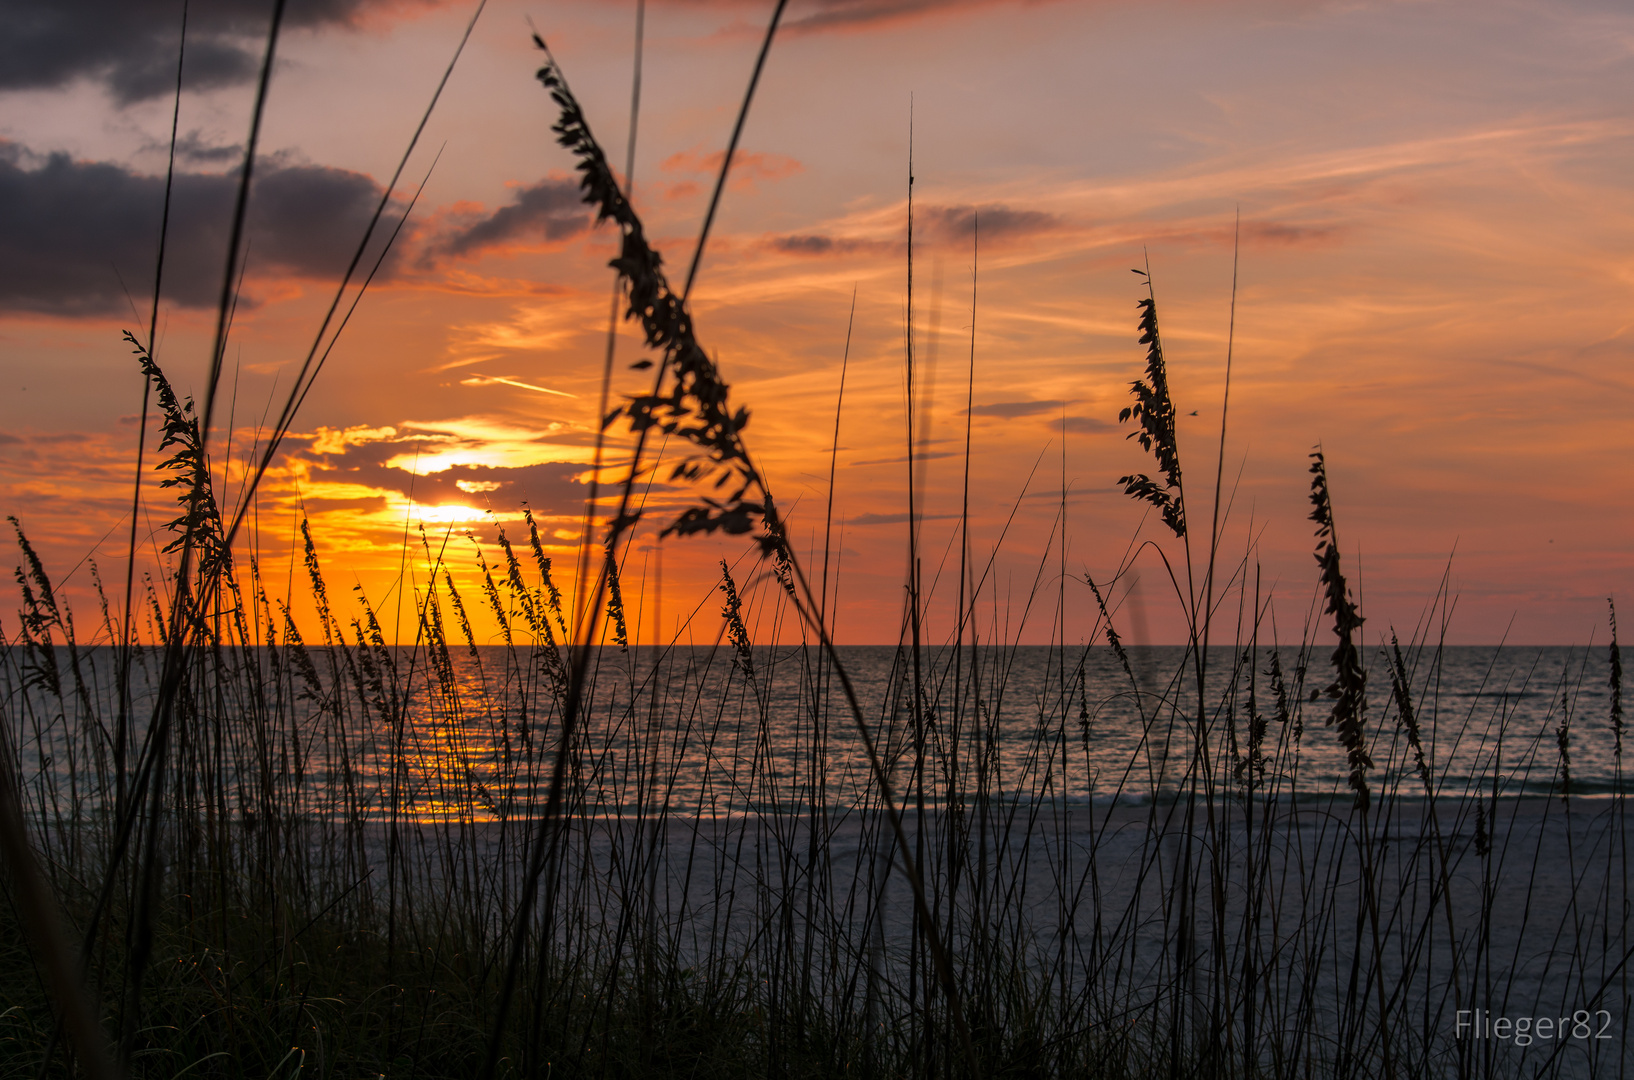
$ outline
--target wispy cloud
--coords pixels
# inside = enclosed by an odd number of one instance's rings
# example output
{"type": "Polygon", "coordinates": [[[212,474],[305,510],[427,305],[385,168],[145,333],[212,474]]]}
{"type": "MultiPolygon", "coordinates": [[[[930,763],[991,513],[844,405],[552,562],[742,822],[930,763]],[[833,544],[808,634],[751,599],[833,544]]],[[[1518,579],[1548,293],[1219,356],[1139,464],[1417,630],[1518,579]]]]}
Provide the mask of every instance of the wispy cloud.
{"type": "Polygon", "coordinates": [[[505,385],[549,395],[575,399],[578,395],[533,384],[508,377],[474,374],[460,381],[463,386],[505,385]]]}
{"type": "MultiPolygon", "coordinates": [[[[804,165],[797,159],[784,155],[759,151],[739,150],[734,153],[728,184],[728,189],[741,193],[753,192],[763,183],[771,183],[786,179],[804,171],[804,165]]],[[[725,156],[722,150],[706,153],[691,149],[670,155],[660,165],[661,172],[667,175],[691,176],[696,178],[667,182],[663,188],[667,199],[685,198],[703,192],[705,180],[717,175],[725,156]]]]}
{"type": "MultiPolygon", "coordinates": [[[[1061,215],[1041,210],[1015,209],[1001,202],[952,204],[922,203],[914,207],[915,246],[942,244],[969,245],[978,224],[983,249],[1006,249],[1018,242],[1072,228],[1061,215]]],[[[761,246],[779,253],[811,257],[865,255],[890,255],[906,249],[906,206],[872,211],[832,223],[830,230],[767,236],[761,246]]]]}
{"type": "MultiPolygon", "coordinates": [[[[951,15],[975,9],[1022,5],[1015,0],[816,0],[817,11],[798,16],[789,23],[791,31],[811,33],[861,30],[951,15]]],[[[1028,0],[1029,7],[1049,0],[1028,0]]]]}

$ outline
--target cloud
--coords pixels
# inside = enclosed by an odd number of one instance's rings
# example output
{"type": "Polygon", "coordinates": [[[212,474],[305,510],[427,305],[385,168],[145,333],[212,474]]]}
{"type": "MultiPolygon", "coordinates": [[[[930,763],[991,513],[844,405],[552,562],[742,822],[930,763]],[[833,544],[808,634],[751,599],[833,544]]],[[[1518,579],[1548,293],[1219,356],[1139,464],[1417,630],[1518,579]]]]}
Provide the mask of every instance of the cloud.
{"type": "Polygon", "coordinates": [[[844,31],[884,24],[906,22],[976,8],[998,6],[1006,0],[816,0],[817,12],[790,21],[789,29],[798,32],[844,31]]]}
{"type": "Polygon", "coordinates": [[[774,250],[787,254],[818,257],[832,255],[873,254],[891,251],[899,246],[887,241],[849,237],[833,237],[820,234],[794,234],[767,238],[766,244],[774,250]]]}
{"type": "Polygon", "coordinates": [[[1306,226],[1272,222],[1250,222],[1243,225],[1244,241],[1267,246],[1288,246],[1323,242],[1334,238],[1339,231],[1335,226],[1306,226]]]}
{"type": "Polygon", "coordinates": [[[252,255],[287,271],[305,275],[341,274],[347,265],[381,197],[382,188],[368,175],[341,169],[316,166],[293,166],[262,171],[254,180],[249,218],[253,246],[252,255]]]}
{"type": "MultiPolygon", "coordinates": [[[[1056,214],[1035,210],[1019,210],[1001,203],[921,205],[914,212],[915,242],[969,244],[974,228],[979,221],[981,243],[984,248],[1057,231],[1065,227],[1065,221],[1056,214]]],[[[898,232],[892,239],[861,236],[836,236],[819,233],[791,234],[766,238],[763,245],[786,254],[814,257],[892,253],[903,249],[906,235],[898,232]]],[[[893,218],[889,226],[894,232],[901,227],[893,218]]],[[[883,217],[869,223],[879,229],[883,217]]]]}
{"type": "Polygon", "coordinates": [[[971,415],[1010,419],[1047,413],[1059,413],[1066,403],[1060,400],[1030,400],[1024,401],[1000,402],[974,406],[968,410],[971,415]]]}
{"type": "Polygon", "coordinates": [[[440,256],[464,257],[529,241],[555,242],[570,239],[587,231],[590,226],[590,211],[583,202],[577,180],[552,176],[529,186],[516,188],[510,204],[487,214],[465,211],[454,213],[428,245],[425,261],[440,256]]]}
{"type": "Polygon", "coordinates": [[[514,510],[524,502],[555,515],[582,507],[586,489],[577,479],[585,470],[583,465],[556,462],[528,466],[494,467],[475,465],[453,466],[441,472],[417,477],[404,471],[377,464],[346,469],[334,478],[399,492],[421,505],[461,504],[514,510]]]}
{"type": "Polygon", "coordinates": [[[981,240],[984,245],[1054,231],[1062,227],[1062,219],[1055,214],[1034,210],[1018,210],[1001,203],[988,203],[977,205],[928,205],[915,211],[915,233],[923,231],[927,239],[968,241],[979,222],[981,240]]]}
{"type": "MultiPolygon", "coordinates": [[[[346,453],[348,447],[366,445],[370,443],[400,441],[398,429],[392,426],[376,427],[358,425],[340,429],[321,427],[311,437],[310,449],[312,453],[325,456],[341,455],[346,453]]],[[[403,439],[412,437],[405,435],[403,439]]]]}
{"type": "MultiPolygon", "coordinates": [[[[1082,434],[1097,434],[1115,430],[1117,426],[1111,422],[1097,418],[1080,416],[1067,416],[1065,420],[1066,429],[1069,433],[1082,434]]],[[[1059,421],[1051,421],[1051,426],[1059,428],[1059,421]]]]}
{"type": "Polygon", "coordinates": [[[312,481],[320,485],[345,485],[337,490],[372,490],[396,493],[426,508],[447,505],[513,509],[525,501],[546,513],[573,512],[582,506],[586,488],[578,479],[587,472],[586,464],[553,460],[553,447],[535,443],[528,448],[485,437],[497,434],[492,429],[456,422],[445,427],[414,430],[408,426],[371,428],[319,429],[306,452],[312,481]]]}
{"type": "MultiPolygon", "coordinates": [[[[59,87],[81,77],[103,82],[120,103],[129,103],[174,92],[182,5],[173,0],[0,0],[0,24],[7,28],[0,38],[0,91],[59,87]]],[[[215,0],[189,5],[184,86],[197,91],[249,81],[257,71],[269,23],[269,5],[263,0],[215,0]]],[[[402,0],[290,0],[284,22],[289,29],[356,25],[369,16],[403,9],[402,0]]],[[[418,0],[417,6],[429,6],[437,0],[418,0]]]]}
{"type": "MultiPolygon", "coordinates": [[[[218,145],[206,141],[201,131],[196,129],[177,138],[175,149],[178,160],[197,165],[233,166],[243,158],[243,147],[240,143],[218,145]]],[[[153,148],[169,153],[168,144],[158,143],[153,148]]]]}
{"type": "Polygon", "coordinates": [[[532,391],[552,396],[574,398],[578,395],[519,380],[509,376],[493,376],[480,373],[474,373],[470,376],[459,381],[462,386],[473,386],[504,385],[532,391]]]}
{"type": "MultiPolygon", "coordinates": [[[[164,198],[164,178],[139,174],[116,164],[76,161],[59,152],[41,158],[12,143],[0,142],[0,309],[70,315],[107,313],[127,309],[126,287],[137,299],[150,294],[164,198]]],[[[378,184],[365,174],[313,165],[280,165],[275,162],[258,163],[248,215],[249,263],[252,272],[269,271],[301,277],[337,277],[344,271],[382,193],[378,184]]],[[[175,178],[164,274],[165,298],[187,307],[209,307],[217,301],[238,180],[233,174],[179,172],[175,178]]]]}

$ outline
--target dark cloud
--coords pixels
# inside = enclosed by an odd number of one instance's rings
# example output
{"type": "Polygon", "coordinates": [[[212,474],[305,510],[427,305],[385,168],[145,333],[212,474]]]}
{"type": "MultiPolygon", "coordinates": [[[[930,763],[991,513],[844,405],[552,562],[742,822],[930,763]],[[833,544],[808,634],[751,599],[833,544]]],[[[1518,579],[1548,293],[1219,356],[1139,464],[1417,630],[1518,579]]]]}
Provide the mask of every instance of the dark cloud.
{"type": "Polygon", "coordinates": [[[483,509],[513,510],[525,501],[542,513],[572,512],[582,507],[586,487],[576,479],[588,469],[584,464],[550,462],[514,467],[459,465],[437,472],[420,475],[386,464],[389,460],[416,453],[431,454],[463,442],[447,432],[428,431],[375,441],[347,444],[342,453],[314,456],[313,477],[397,492],[423,506],[455,504],[483,509]]]}
{"type": "MultiPolygon", "coordinates": [[[[889,24],[911,22],[985,8],[1052,3],[1060,0],[796,0],[781,24],[786,32],[799,33],[842,32],[889,24]]],[[[750,20],[764,20],[767,6],[762,0],[669,0],[677,6],[726,8],[741,12],[750,20]]]]}
{"type": "Polygon", "coordinates": [[[586,231],[590,225],[589,210],[583,202],[577,180],[564,178],[548,178],[515,192],[512,203],[484,216],[459,220],[448,228],[428,247],[427,258],[438,255],[460,257],[521,241],[559,241],[569,239],[586,231]]]}
{"type": "MultiPolygon", "coordinates": [[[[52,88],[82,77],[103,81],[118,100],[127,103],[174,92],[181,20],[182,0],[0,0],[0,90],[52,88]]],[[[206,89],[247,81],[255,75],[262,54],[271,11],[269,0],[210,0],[189,5],[184,81],[190,89],[206,89]]],[[[294,28],[355,24],[369,14],[403,8],[402,0],[289,0],[284,25],[294,28]]],[[[436,0],[420,0],[416,6],[428,5],[436,0]]]]}
{"type": "Polygon", "coordinates": [[[585,465],[556,462],[508,468],[472,465],[455,466],[441,472],[414,477],[398,469],[385,470],[397,477],[395,482],[383,475],[380,486],[393,487],[407,495],[412,487],[412,498],[421,505],[457,504],[479,508],[513,511],[525,502],[551,515],[582,507],[587,489],[574,478],[585,472],[585,465]],[[467,490],[480,485],[478,490],[467,490]]]}
{"type": "Polygon", "coordinates": [[[1058,413],[1066,403],[1060,400],[1031,400],[1025,401],[1001,402],[974,406],[968,410],[971,415],[1010,419],[1047,413],[1058,413]]]}
{"type": "MultiPolygon", "coordinates": [[[[197,129],[178,138],[175,149],[178,160],[197,165],[231,166],[243,158],[243,144],[217,145],[206,141],[202,133],[197,129]]],[[[155,148],[169,152],[167,144],[158,144],[155,148]]]]}
{"type": "Polygon", "coordinates": [[[772,249],[788,254],[810,256],[844,255],[859,253],[875,253],[892,249],[893,245],[886,241],[852,238],[838,238],[817,234],[799,234],[769,238],[767,242],[772,249]]]}
{"type": "Polygon", "coordinates": [[[822,255],[829,254],[835,251],[837,242],[833,238],[819,235],[792,235],[783,237],[773,237],[770,242],[774,248],[791,254],[822,255]]]}
{"type": "Polygon", "coordinates": [[[370,176],[346,170],[312,165],[263,170],[255,179],[249,217],[253,259],[299,275],[340,276],[350,260],[380,200],[382,189],[370,176]]]}
{"type": "Polygon", "coordinates": [[[979,220],[981,242],[985,244],[1049,232],[1061,227],[1062,221],[1057,215],[1035,210],[1019,210],[998,203],[975,205],[926,206],[915,211],[915,231],[923,231],[927,239],[954,240],[968,242],[979,220]]]}
{"type": "Polygon", "coordinates": [[[998,6],[1006,0],[815,0],[816,11],[791,20],[790,30],[812,32],[845,30],[873,26],[878,24],[908,21],[976,8],[998,6]]]}
{"type": "Polygon", "coordinates": [[[1262,244],[1291,245],[1321,242],[1334,237],[1336,230],[1330,226],[1305,226],[1271,222],[1250,222],[1243,225],[1242,230],[1245,240],[1262,244]]]}
{"type": "MultiPolygon", "coordinates": [[[[0,142],[0,308],[56,314],[96,314],[127,310],[126,287],[138,300],[150,294],[164,195],[164,177],[142,175],[113,164],[75,161],[60,152],[40,158],[13,144],[0,142]]],[[[369,176],[340,169],[258,162],[248,217],[250,271],[337,279],[347,265],[382,191],[369,176]]],[[[237,183],[236,175],[181,172],[175,178],[164,278],[166,298],[183,306],[208,307],[218,298],[237,183]]]]}
{"type": "MultiPolygon", "coordinates": [[[[922,206],[914,211],[914,226],[916,242],[969,244],[974,228],[979,219],[981,241],[984,246],[1003,243],[1056,230],[1063,226],[1063,220],[1056,215],[1042,211],[1015,209],[1000,203],[922,206]]],[[[791,234],[767,238],[765,245],[785,254],[814,257],[887,253],[900,250],[906,239],[891,241],[874,238],[837,237],[821,234],[791,234]]]]}

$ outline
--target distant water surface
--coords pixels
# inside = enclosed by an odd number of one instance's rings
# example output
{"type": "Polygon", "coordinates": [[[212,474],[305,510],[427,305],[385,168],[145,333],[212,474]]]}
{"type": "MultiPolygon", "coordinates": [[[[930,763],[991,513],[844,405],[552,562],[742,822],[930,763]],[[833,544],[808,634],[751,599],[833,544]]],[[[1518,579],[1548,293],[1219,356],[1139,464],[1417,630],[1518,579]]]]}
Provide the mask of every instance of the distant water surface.
{"type": "MultiPolygon", "coordinates": [[[[916,677],[911,653],[891,647],[842,646],[837,653],[896,789],[929,806],[974,799],[1062,804],[1151,801],[1187,789],[1201,759],[1212,779],[1197,790],[1322,799],[1346,792],[1349,766],[1330,719],[1328,651],[1211,649],[1202,698],[1203,742],[1199,746],[1197,670],[1183,647],[1130,647],[1127,667],[1110,647],[990,646],[924,649],[916,677]]],[[[294,762],[283,745],[275,769],[300,769],[302,784],[319,789],[334,779],[342,742],[353,783],[420,814],[500,815],[538,798],[537,785],[517,784],[518,762],[541,762],[559,734],[560,673],[543,650],[491,646],[438,653],[425,648],[225,650],[194,671],[188,690],[210,720],[246,734],[263,722],[305,733],[294,762]],[[392,759],[402,766],[389,794],[392,759]]],[[[722,647],[602,648],[591,655],[590,696],[579,731],[584,813],[616,815],[645,808],[706,816],[853,804],[871,790],[866,757],[836,671],[815,647],[756,647],[747,658],[722,647]]],[[[1544,795],[1603,797],[1617,790],[1619,771],[1606,648],[1461,646],[1403,652],[1420,744],[1436,797],[1544,795]]],[[[84,731],[113,728],[119,710],[114,649],[80,649],[78,691],[68,650],[53,649],[59,695],[52,694],[44,657],[13,647],[3,668],[11,730],[27,773],[61,777],[71,761],[88,777],[97,754],[84,731]],[[70,746],[68,718],[92,719],[70,746]]],[[[1367,732],[1372,790],[1415,800],[1426,794],[1383,650],[1369,654],[1367,732]]],[[[148,650],[133,667],[132,745],[154,712],[159,654],[148,650]]]]}

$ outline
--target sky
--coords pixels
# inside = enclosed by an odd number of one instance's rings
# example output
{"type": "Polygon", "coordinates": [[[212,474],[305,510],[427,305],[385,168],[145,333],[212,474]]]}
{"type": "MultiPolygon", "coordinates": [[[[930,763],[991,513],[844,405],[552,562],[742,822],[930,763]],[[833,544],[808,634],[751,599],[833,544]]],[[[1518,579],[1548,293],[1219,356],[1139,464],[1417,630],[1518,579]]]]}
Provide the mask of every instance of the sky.
{"type": "MultiPolygon", "coordinates": [[[[1395,631],[1459,643],[1602,644],[1609,599],[1634,592],[1634,345],[1633,12],[1613,2],[793,0],[773,43],[690,300],[699,337],[751,418],[744,437],[788,519],[801,563],[820,577],[827,546],[837,640],[890,644],[903,627],[908,561],[907,339],[910,141],[919,554],[930,640],[953,633],[968,439],[968,547],[984,640],[1088,641],[1097,614],[1084,577],[1107,585],[1126,640],[1182,641],[1186,589],[1203,580],[1219,480],[1216,641],[1264,608],[1263,639],[1331,641],[1318,608],[1308,454],[1325,452],[1343,564],[1374,644],[1395,631]],[[1163,333],[1193,534],[1190,553],[1116,481],[1157,467],[1118,419],[1144,369],[1134,269],[1149,270],[1163,333]]],[[[636,3],[489,0],[389,201],[388,222],[414,204],[257,491],[239,559],[254,554],[272,594],[309,613],[297,546],[304,516],[332,590],[400,613],[438,559],[472,588],[500,533],[525,543],[525,502],[569,592],[593,460],[617,236],[579,201],[572,157],[555,143],[529,23],[545,38],[619,172],[629,147],[636,3]]],[[[180,2],[0,2],[10,33],[0,47],[0,506],[16,519],[87,625],[95,622],[91,564],[106,583],[124,580],[144,381],[123,330],[146,339],[175,90],[180,2]]],[[[211,436],[216,491],[228,502],[299,369],[346,265],[476,7],[467,0],[289,0],[251,188],[245,261],[211,436]]],[[[179,393],[203,396],[235,194],[270,3],[200,0],[191,7],[156,358],[179,393]]],[[[773,4],[757,0],[650,0],[645,17],[631,200],[673,277],[682,278],[773,4]]],[[[746,537],[658,537],[703,492],[669,476],[684,450],[669,444],[638,486],[646,513],[622,556],[636,640],[717,641],[722,558],[754,596],[756,640],[798,639],[746,537]]],[[[153,427],[146,442],[137,567],[160,578],[175,492],[160,487],[153,427]]],[[[639,333],[619,321],[613,400],[648,385],[639,333]]],[[[632,440],[614,424],[602,479],[617,481],[632,440]]]]}

